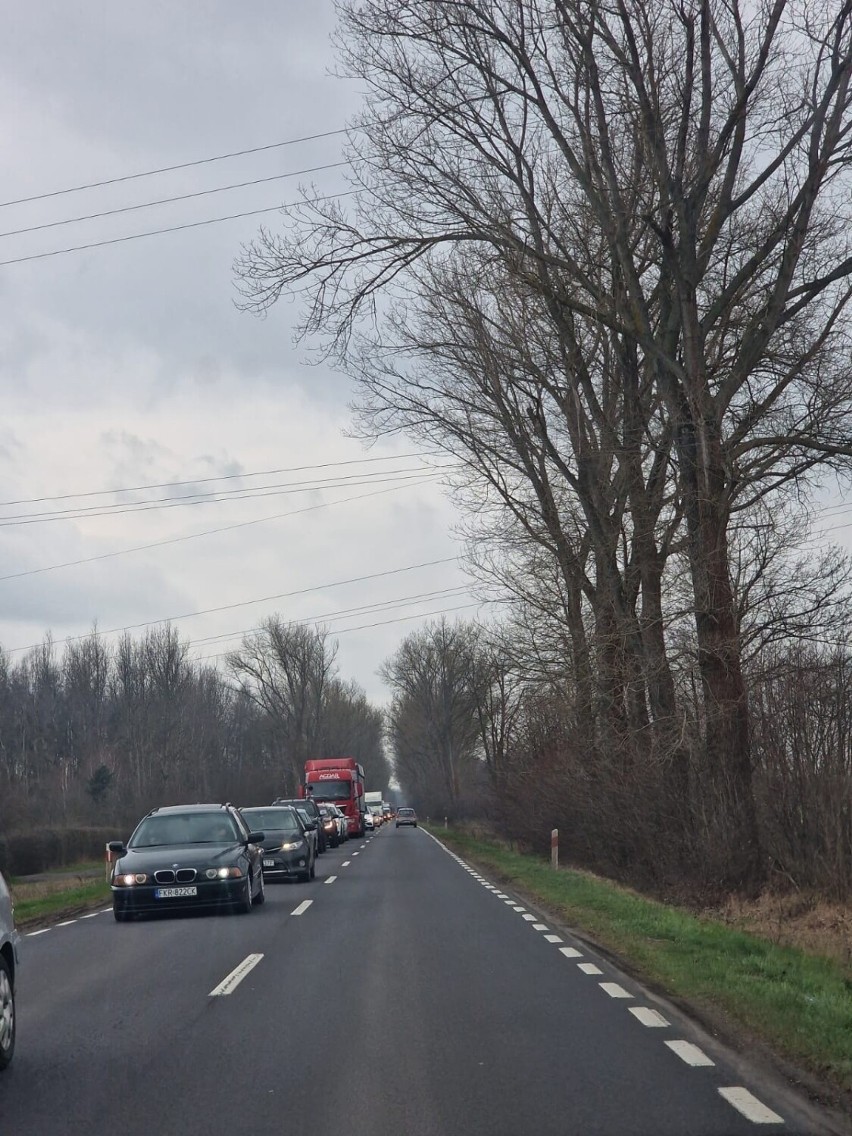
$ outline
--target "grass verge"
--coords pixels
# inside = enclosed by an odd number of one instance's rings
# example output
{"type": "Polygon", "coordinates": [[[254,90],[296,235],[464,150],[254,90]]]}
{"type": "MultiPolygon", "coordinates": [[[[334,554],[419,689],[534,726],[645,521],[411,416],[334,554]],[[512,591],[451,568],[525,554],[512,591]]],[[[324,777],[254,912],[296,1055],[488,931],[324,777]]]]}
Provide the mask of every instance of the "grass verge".
{"type": "Polygon", "coordinates": [[[640,975],[718,1021],[720,1009],[729,1023],[740,1026],[763,1041],[776,1053],[803,1066],[844,1093],[852,1093],[852,977],[840,962],[775,943],[650,899],[590,874],[569,870],[552,871],[547,862],[457,830],[438,829],[435,835],[459,852],[474,859],[549,908],[566,922],[621,958],[640,975]]]}
{"type": "Polygon", "coordinates": [[[19,929],[25,930],[45,922],[52,918],[103,905],[111,900],[110,888],[103,878],[95,880],[84,880],[79,877],[67,877],[61,880],[30,884],[11,884],[10,888],[15,906],[15,917],[19,929]]]}

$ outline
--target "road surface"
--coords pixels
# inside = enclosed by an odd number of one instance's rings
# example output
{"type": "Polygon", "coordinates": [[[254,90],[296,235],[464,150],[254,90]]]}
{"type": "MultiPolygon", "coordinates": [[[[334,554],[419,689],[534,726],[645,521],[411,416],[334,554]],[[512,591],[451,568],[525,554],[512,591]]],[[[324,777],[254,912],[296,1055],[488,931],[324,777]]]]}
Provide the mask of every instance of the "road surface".
{"type": "Polygon", "coordinates": [[[386,827],[369,840],[354,840],[320,858],[312,884],[267,884],[267,903],[249,915],[195,914],[117,925],[107,910],[24,936],[18,998],[18,1046],[14,1065],[0,1080],[0,1136],[247,1136],[251,1133],[429,1136],[730,1136],[751,1133],[833,1132],[780,1084],[737,1060],[607,962],[472,869],[422,829],[386,827]]]}

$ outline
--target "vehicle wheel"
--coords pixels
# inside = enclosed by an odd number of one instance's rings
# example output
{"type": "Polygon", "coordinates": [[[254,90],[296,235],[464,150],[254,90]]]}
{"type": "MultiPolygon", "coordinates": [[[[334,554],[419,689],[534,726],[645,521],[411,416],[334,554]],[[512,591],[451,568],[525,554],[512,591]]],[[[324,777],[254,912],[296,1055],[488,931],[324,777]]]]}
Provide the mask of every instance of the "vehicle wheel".
{"type": "Polygon", "coordinates": [[[315,878],[316,868],[316,860],[314,859],[310,866],[309,875],[308,879],[312,880],[315,878]]]}
{"type": "Polygon", "coordinates": [[[398,829],[400,827],[398,822],[395,826],[398,829]]]}
{"type": "Polygon", "coordinates": [[[0,955],[0,1071],[4,1070],[10,1063],[14,1054],[16,1025],[14,993],[11,973],[6,958],[0,955]]]}
{"type": "Polygon", "coordinates": [[[414,822],[414,823],[413,827],[417,828],[417,822],[414,822]]]}
{"type": "Polygon", "coordinates": [[[258,892],[253,901],[256,906],[262,906],[265,902],[265,883],[263,874],[261,870],[260,876],[260,880],[258,892]]]}
{"type": "Polygon", "coordinates": [[[129,913],[114,906],[113,911],[115,921],[120,923],[130,921],[130,915],[129,913]]]}
{"type": "Polygon", "coordinates": [[[243,896],[235,905],[237,913],[242,914],[249,914],[252,910],[253,901],[252,890],[252,879],[250,873],[246,877],[246,881],[243,896]]]}

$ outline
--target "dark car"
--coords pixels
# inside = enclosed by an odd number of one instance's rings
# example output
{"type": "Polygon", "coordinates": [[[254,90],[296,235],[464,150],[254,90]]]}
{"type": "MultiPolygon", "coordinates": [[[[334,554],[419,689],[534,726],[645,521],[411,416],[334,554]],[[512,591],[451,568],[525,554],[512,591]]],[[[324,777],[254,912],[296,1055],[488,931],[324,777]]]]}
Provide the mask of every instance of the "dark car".
{"type": "Polygon", "coordinates": [[[314,878],[316,853],[315,834],[307,832],[303,821],[297,811],[290,806],[264,806],[244,808],[240,810],[246,821],[254,827],[263,830],[263,872],[266,879],[291,878],[307,881],[314,878]]]}
{"type": "Polygon", "coordinates": [[[14,1054],[16,1030],[15,999],[15,988],[18,958],[19,936],[15,926],[14,911],[10,893],[1,873],[0,875],[0,1071],[6,1069],[11,1062],[14,1054]]]}
{"type": "Polygon", "coordinates": [[[321,854],[325,852],[328,844],[318,805],[313,799],[288,799],[278,798],[272,804],[277,805],[288,805],[296,808],[306,822],[313,825],[316,831],[317,841],[317,852],[321,854]]]}
{"type": "Polygon", "coordinates": [[[417,827],[417,819],[415,809],[408,807],[402,807],[397,810],[395,825],[397,829],[401,826],[410,826],[417,827]]]}
{"type": "Polygon", "coordinates": [[[237,808],[228,804],[195,804],[155,809],[140,821],[126,846],[120,841],[109,842],[109,850],[119,857],[114,864],[111,886],[115,919],[121,923],[136,915],[168,910],[227,906],[243,913],[264,902],[262,832],[251,831],[237,808]]]}
{"type": "Polygon", "coordinates": [[[325,804],[319,804],[322,828],[327,842],[331,847],[336,848],[342,841],[340,826],[337,818],[333,809],[325,804]]]}

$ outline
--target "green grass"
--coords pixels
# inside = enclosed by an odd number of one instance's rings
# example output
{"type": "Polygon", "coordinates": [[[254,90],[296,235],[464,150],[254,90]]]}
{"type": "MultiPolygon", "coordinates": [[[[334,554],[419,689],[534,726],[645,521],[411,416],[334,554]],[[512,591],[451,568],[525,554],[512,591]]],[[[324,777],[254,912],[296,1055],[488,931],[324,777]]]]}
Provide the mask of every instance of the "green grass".
{"type": "Polygon", "coordinates": [[[42,885],[31,885],[23,887],[11,887],[15,905],[15,918],[19,927],[24,927],[52,916],[58,916],[82,908],[111,902],[111,891],[104,879],[83,883],[78,879],[68,879],[66,887],[51,886],[50,890],[36,890],[42,885]]]}
{"type": "MultiPolygon", "coordinates": [[[[79,861],[51,869],[39,874],[48,877],[54,876],[58,879],[67,874],[79,875],[97,869],[104,873],[104,858],[99,859],[79,861]]],[[[20,885],[27,878],[12,876],[7,878],[11,885],[20,885]]]]}
{"type": "Polygon", "coordinates": [[[550,908],[567,923],[621,957],[638,974],[710,1014],[722,1010],[728,1019],[757,1035],[780,1054],[803,1065],[845,1091],[852,1090],[852,978],[839,962],[787,947],[643,897],[604,880],[571,870],[553,871],[544,859],[507,850],[498,844],[454,830],[435,829],[436,835],[457,850],[493,870],[504,880],[550,908]]]}

